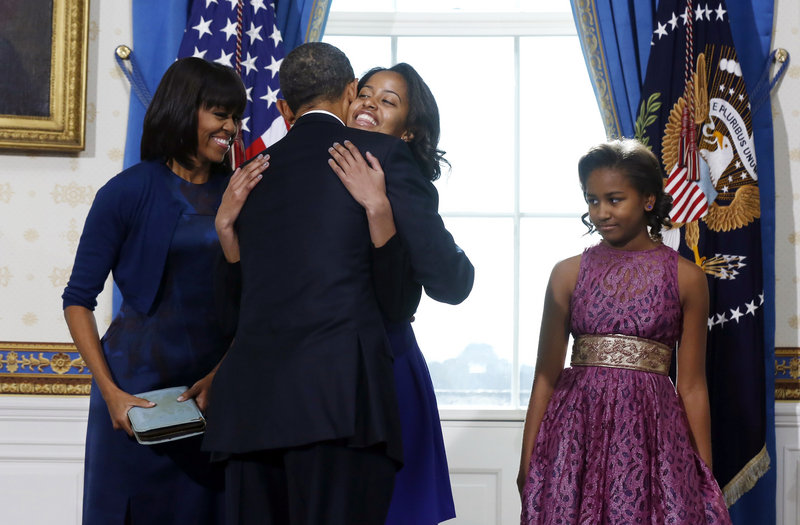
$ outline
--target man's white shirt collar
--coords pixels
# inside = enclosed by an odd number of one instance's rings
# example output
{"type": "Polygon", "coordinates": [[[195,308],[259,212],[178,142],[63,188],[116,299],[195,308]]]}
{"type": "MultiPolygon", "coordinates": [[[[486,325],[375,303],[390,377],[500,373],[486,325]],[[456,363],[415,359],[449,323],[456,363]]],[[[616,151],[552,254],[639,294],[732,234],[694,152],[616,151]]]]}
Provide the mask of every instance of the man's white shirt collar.
{"type": "Polygon", "coordinates": [[[330,112],[325,110],[318,109],[316,110],[310,110],[304,113],[298,118],[301,118],[306,115],[317,113],[329,115],[335,118],[344,126],[345,125],[343,121],[336,115],[330,112]]]}

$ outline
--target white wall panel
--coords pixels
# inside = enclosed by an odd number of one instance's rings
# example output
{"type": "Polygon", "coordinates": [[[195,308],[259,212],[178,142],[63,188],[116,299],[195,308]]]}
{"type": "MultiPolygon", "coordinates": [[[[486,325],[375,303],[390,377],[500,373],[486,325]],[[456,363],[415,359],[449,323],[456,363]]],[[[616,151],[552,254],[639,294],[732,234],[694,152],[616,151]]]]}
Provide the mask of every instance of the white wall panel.
{"type": "MultiPolygon", "coordinates": [[[[74,398],[8,396],[0,398],[0,510],[3,523],[78,525],[80,521],[80,505],[82,494],[82,472],[88,398],[74,398]]],[[[520,503],[515,484],[522,430],[522,421],[459,421],[447,420],[443,425],[457,515],[448,525],[513,525],[519,522],[520,503]]],[[[777,469],[777,525],[797,525],[800,521],[800,403],[776,403],[776,456],[772,463],[777,469]]]]}
{"type": "Polygon", "coordinates": [[[450,470],[457,517],[447,524],[460,525],[494,525],[511,524],[519,521],[520,504],[516,484],[522,429],[522,421],[444,421],[442,425],[450,470]]]}
{"type": "Polygon", "coordinates": [[[34,525],[76,525],[80,523],[82,492],[84,448],[88,398],[4,396],[0,398],[0,479],[0,522],[10,524],[22,523],[34,525]]]}

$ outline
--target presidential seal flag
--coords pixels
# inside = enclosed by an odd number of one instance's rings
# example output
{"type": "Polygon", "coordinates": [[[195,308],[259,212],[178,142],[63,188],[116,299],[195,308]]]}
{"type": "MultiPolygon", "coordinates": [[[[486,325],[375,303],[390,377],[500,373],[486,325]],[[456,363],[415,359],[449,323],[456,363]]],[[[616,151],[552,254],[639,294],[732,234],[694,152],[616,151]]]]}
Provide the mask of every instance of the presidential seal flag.
{"type": "Polygon", "coordinates": [[[750,104],[732,38],[725,1],[660,0],[658,8],[640,106],[635,125],[636,138],[647,144],[662,162],[666,189],[675,199],[671,217],[675,227],[664,235],[667,242],[703,269],[708,279],[711,303],[708,321],[707,371],[711,409],[713,470],[730,506],[768,470],[771,461],[766,450],[766,402],[763,335],[764,331],[759,189],[750,104]]]}
{"type": "Polygon", "coordinates": [[[283,38],[276,24],[275,5],[261,0],[194,0],[178,54],[178,58],[190,56],[198,57],[234,68],[240,75],[247,91],[248,98],[239,138],[248,158],[262,151],[285,135],[287,127],[277,108],[276,102],[280,95],[278,72],[285,55],[283,38]]]}

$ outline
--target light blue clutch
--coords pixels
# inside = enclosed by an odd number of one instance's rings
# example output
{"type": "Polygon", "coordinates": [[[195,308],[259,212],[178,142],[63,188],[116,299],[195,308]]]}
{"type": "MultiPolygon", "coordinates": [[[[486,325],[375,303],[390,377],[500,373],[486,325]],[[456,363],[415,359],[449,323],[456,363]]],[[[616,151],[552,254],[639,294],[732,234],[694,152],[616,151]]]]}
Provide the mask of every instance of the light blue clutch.
{"type": "Polygon", "coordinates": [[[176,398],[188,388],[184,386],[179,386],[135,394],[136,396],[157,404],[153,408],[132,407],[127,414],[131,422],[135,437],[140,444],[149,445],[171,441],[201,434],[205,431],[205,419],[193,399],[178,402],[176,398]]]}

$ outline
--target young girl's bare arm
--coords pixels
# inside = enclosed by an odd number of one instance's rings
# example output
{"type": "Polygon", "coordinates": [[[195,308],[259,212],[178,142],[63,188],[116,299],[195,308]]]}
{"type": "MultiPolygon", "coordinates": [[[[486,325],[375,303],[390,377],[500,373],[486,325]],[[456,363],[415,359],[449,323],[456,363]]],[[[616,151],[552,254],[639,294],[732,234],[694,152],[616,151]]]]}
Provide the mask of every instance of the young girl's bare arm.
{"type": "Polygon", "coordinates": [[[540,332],[538,353],[534,381],[526,417],[523,436],[521,459],[517,482],[521,494],[527,477],[530,460],[540,425],[557,381],[563,369],[569,334],[569,302],[577,280],[580,259],[580,255],[560,262],[553,268],[545,295],[544,308],[540,332]]]}
{"type": "Polygon", "coordinates": [[[705,364],[709,296],[706,276],[698,266],[680,257],[678,268],[678,279],[683,315],[683,323],[677,358],[677,390],[688,419],[693,445],[704,462],[711,468],[712,460],[710,429],[710,414],[705,364]]]}

